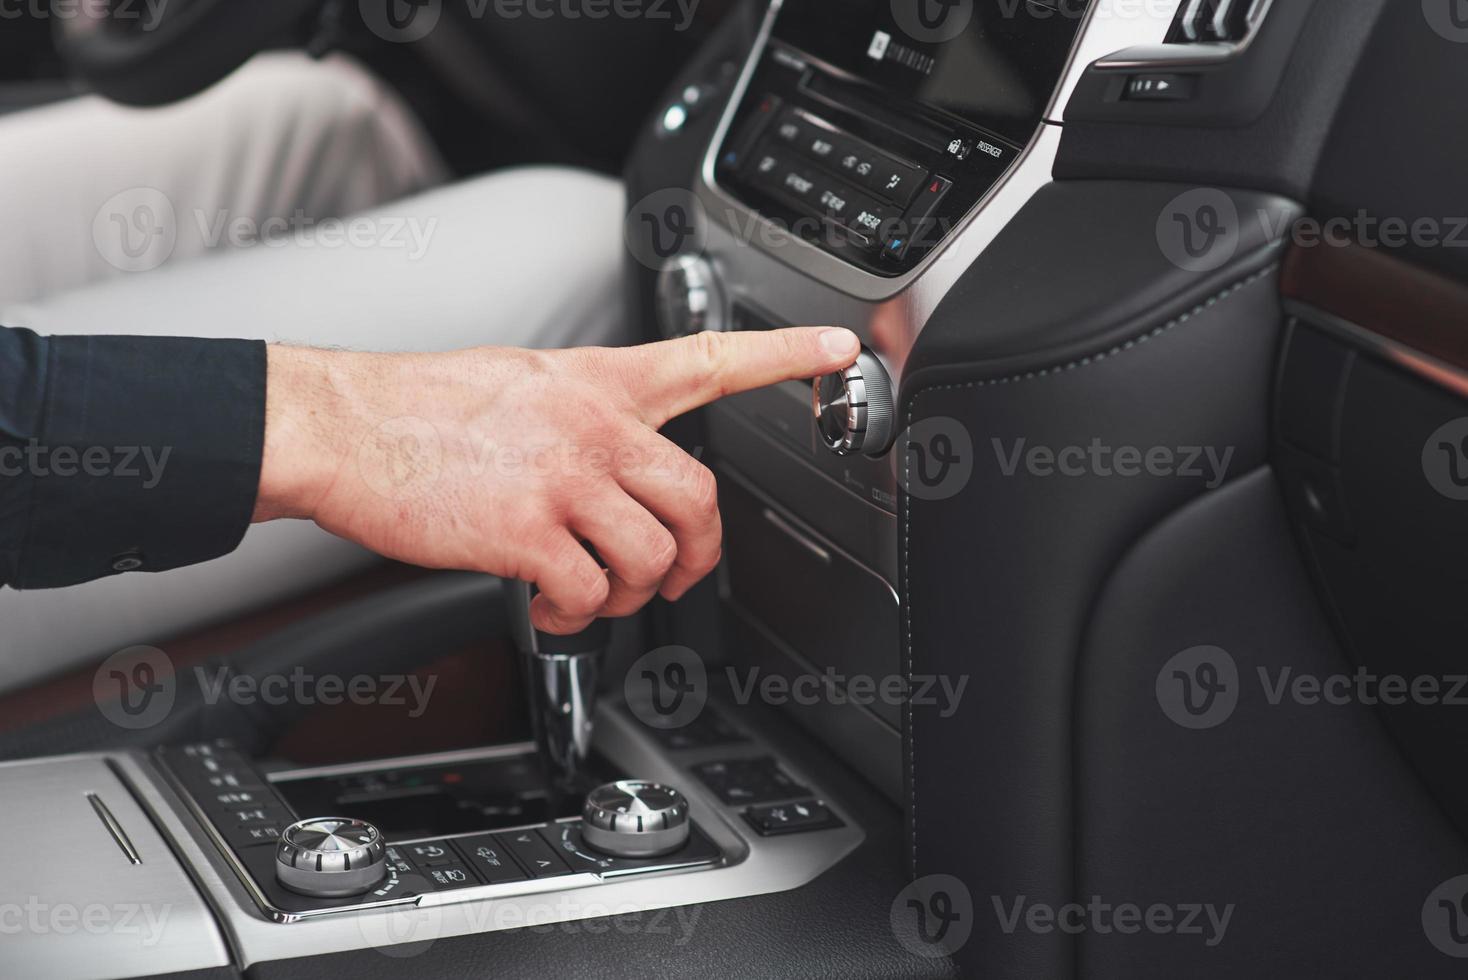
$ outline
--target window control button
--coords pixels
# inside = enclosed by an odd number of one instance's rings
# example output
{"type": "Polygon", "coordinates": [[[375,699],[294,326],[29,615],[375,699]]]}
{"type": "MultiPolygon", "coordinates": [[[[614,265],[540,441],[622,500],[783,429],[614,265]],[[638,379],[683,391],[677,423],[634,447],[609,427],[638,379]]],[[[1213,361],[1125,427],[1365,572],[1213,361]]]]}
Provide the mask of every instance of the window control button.
{"type": "Polygon", "coordinates": [[[511,856],[507,847],[490,834],[458,839],[455,844],[485,881],[491,884],[525,880],[527,876],[511,856]]]}
{"type": "Polygon", "coordinates": [[[744,812],[745,819],[762,835],[767,836],[825,829],[844,825],[824,803],[813,800],[794,803],[752,807],[744,812]]]}
{"type": "Polygon", "coordinates": [[[496,835],[498,839],[535,878],[548,878],[572,873],[571,869],[535,830],[525,830],[496,835]]]}

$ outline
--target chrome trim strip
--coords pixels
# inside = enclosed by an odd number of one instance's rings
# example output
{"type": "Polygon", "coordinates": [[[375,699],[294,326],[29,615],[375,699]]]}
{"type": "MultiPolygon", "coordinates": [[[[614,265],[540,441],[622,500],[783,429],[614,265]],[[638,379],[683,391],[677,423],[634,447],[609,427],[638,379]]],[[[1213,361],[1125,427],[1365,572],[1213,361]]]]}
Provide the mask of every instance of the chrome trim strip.
{"type": "Polygon", "coordinates": [[[451,765],[464,762],[536,753],[536,744],[529,741],[486,747],[351,763],[304,768],[262,773],[268,783],[287,782],[310,778],[348,775],[379,770],[391,767],[420,768],[437,765],[451,765]]]}
{"type": "Polygon", "coordinates": [[[97,793],[88,791],[85,795],[94,810],[106,829],[111,835],[131,864],[136,865],[143,864],[142,860],[130,838],[105,803],[97,793]]]}

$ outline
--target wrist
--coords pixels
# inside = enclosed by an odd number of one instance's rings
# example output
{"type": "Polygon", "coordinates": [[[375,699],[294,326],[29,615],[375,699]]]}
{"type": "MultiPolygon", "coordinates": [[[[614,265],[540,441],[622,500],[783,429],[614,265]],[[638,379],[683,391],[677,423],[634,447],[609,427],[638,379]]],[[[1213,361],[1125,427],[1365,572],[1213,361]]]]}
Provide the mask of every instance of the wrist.
{"type": "Polygon", "coordinates": [[[271,344],[267,349],[267,388],[264,445],[254,519],[255,523],[284,518],[314,519],[319,503],[339,477],[351,435],[351,415],[340,362],[353,355],[271,344]]]}

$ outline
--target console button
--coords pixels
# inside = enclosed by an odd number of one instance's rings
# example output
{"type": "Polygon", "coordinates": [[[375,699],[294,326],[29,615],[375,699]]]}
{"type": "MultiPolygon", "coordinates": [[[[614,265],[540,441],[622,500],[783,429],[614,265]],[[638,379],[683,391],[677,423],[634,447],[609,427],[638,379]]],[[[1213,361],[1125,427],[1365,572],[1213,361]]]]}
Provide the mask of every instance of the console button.
{"type": "Polygon", "coordinates": [[[846,141],[846,145],[842,147],[836,158],[836,169],[853,181],[863,186],[871,179],[877,168],[877,157],[853,141],[846,141]]]}
{"type": "Polygon", "coordinates": [[[414,873],[414,867],[404,856],[399,847],[389,845],[386,849],[386,864],[390,872],[394,872],[401,875],[414,873]]]}
{"type": "Polygon", "coordinates": [[[935,175],[930,177],[927,184],[914,202],[902,221],[892,224],[886,236],[883,247],[883,256],[893,260],[902,260],[914,244],[924,247],[935,247],[947,229],[938,227],[936,220],[939,207],[951,188],[953,183],[944,177],[935,175]]]}
{"type": "Polygon", "coordinates": [[[488,884],[495,884],[524,880],[528,877],[511,856],[508,849],[490,834],[455,840],[456,847],[466,856],[473,867],[488,884]]]}
{"type": "Polygon", "coordinates": [[[211,811],[228,813],[239,809],[277,803],[276,798],[273,793],[263,789],[252,789],[250,790],[229,790],[204,794],[201,800],[211,811]]]}
{"type": "Polygon", "coordinates": [[[422,874],[436,886],[440,889],[448,889],[477,886],[481,884],[467,865],[460,863],[450,863],[436,866],[423,870],[422,874]]]}
{"type": "Polygon", "coordinates": [[[773,134],[776,139],[792,145],[800,145],[809,128],[794,112],[786,112],[773,127],[773,134]]]}
{"type": "Polygon", "coordinates": [[[277,843],[287,823],[272,823],[235,826],[226,826],[219,828],[226,839],[232,846],[238,848],[277,843]]]}
{"type": "Polygon", "coordinates": [[[460,863],[459,857],[447,842],[441,840],[399,845],[401,849],[414,864],[421,869],[428,869],[441,866],[460,863]]]}
{"type": "Polygon", "coordinates": [[[707,763],[693,767],[693,772],[727,804],[754,804],[783,799],[810,796],[810,791],[784,772],[772,758],[763,757],[707,763]]]}
{"type": "Polygon", "coordinates": [[[842,826],[842,822],[822,803],[814,800],[802,802],[753,807],[745,811],[744,817],[761,835],[768,836],[817,830],[842,826]]]}
{"type": "Polygon", "coordinates": [[[864,181],[864,185],[882,196],[894,202],[901,208],[906,208],[927,175],[924,171],[891,158],[883,157],[875,161],[875,169],[864,181]]]}
{"type": "Polygon", "coordinates": [[[548,878],[572,873],[570,868],[564,862],[535,830],[526,830],[496,835],[498,839],[535,878],[548,878]]]}
{"type": "Polygon", "coordinates": [[[834,165],[840,154],[841,147],[846,141],[834,134],[824,130],[817,130],[810,133],[802,143],[802,151],[805,156],[814,161],[828,165],[834,165]]]}

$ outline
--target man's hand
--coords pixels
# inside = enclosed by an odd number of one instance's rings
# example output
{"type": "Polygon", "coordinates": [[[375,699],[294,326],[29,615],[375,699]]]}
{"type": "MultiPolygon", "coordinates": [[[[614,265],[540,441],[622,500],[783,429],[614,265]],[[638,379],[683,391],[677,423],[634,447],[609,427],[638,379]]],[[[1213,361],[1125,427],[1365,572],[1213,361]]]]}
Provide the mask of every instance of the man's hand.
{"type": "Polygon", "coordinates": [[[728,395],[788,380],[807,379],[853,364],[860,346],[854,333],[837,328],[801,328],[777,331],[708,334],[636,348],[541,352],[494,348],[435,355],[380,355],[274,347],[270,348],[265,449],[255,520],[302,517],[385,556],[426,567],[470,570],[535,582],[541,590],[531,609],[536,628],[565,635],[586,628],[594,618],[630,616],[657,594],[676,601],[718,564],[723,532],[712,472],[657,433],[668,420],[728,395]],[[583,541],[595,546],[605,569],[584,549],[583,541]]]}

